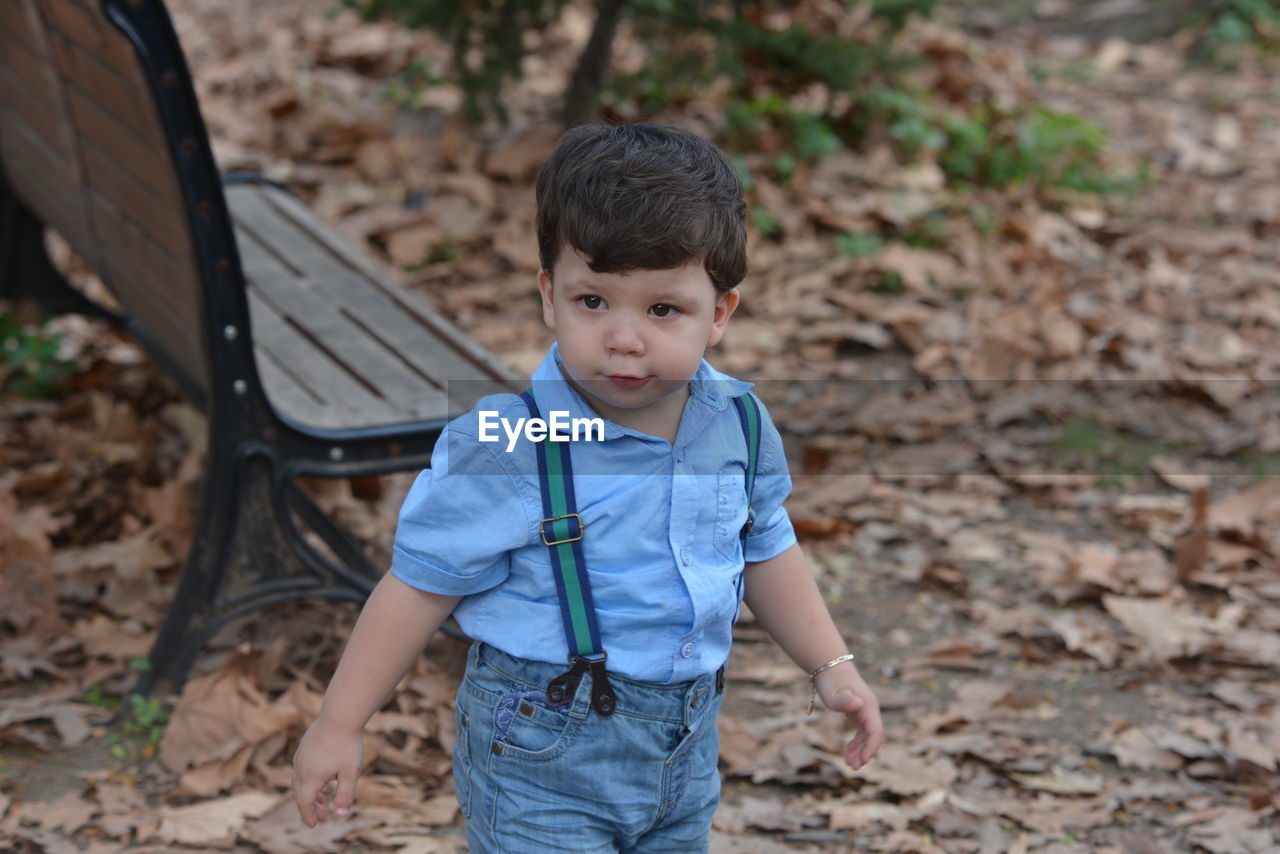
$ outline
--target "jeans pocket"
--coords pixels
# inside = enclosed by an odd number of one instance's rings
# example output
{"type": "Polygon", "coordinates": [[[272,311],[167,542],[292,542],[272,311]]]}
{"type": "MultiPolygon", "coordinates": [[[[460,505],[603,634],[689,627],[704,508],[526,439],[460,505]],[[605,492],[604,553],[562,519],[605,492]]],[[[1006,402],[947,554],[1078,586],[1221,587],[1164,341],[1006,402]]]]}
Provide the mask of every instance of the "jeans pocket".
{"type": "Polygon", "coordinates": [[[515,685],[500,698],[494,710],[494,732],[491,750],[495,757],[508,757],[533,761],[547,761],[561,755],[567,748],[581,723],[568,706],[553,707],[549,704],[543,690],[532,686],[515,685]]]}

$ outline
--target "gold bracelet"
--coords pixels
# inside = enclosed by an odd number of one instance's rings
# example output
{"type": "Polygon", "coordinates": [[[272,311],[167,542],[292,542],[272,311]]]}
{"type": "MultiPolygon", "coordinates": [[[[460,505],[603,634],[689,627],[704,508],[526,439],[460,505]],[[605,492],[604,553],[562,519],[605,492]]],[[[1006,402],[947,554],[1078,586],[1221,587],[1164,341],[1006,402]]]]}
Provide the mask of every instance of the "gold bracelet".
{"type": "Polygon", "coordinates": [[[806,714],[812,714],[815,707],[817,696],[816,677],[823,672],[842,663],[855,660],[854,654],[844,654],[833,659],[819,666],[808,674],[811,681],[811,693],[806,714]]]}

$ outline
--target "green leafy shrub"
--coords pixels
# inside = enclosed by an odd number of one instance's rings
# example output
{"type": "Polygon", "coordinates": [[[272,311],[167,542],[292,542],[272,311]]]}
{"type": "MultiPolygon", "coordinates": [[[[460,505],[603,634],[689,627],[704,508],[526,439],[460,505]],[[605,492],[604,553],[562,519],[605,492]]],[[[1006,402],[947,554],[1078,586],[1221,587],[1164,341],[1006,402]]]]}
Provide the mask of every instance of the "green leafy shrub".
{"type": "Polygon", "coordinates": [[[46,397],[54,393],[58,386],[76,370],[76,362],[59,358],[60,336],[46,332],[44,325],[34,329],[24,325],[11,313],[0,311],[0,391],[26,398],[46,397]]]}
{"type": "Polygon", "coordinates": [[[346,0],[346,4],[368,19],[393,15],[410,27],[429,27],[447,41],[452,48],[452,70],[464,96],[463,110],[470,119],[477,120],[488,110],[505,119],[505,109],[500,98],[502,85],[506,80],[520,78],[524,33],[542,31],[560,15],[566,0],[489,0],[461,3],[450,0],[346,0]]]}
{"type": "MultiPolygon", "coordinates": [[[[918,81],[934,60],[900,46],[898,37],[911,15],[930,16],[937,0],[875,0],[869,8],[854,0],[835,5],[785,3],[775,0],[597,0],[600,11],[623,1],[635,38],[646,54],[638,68],[605,80],[605,114],[614,118],[651,116],[690,103],[715,86],[726,91],[719,141],[729,152],[761,152],[768,156],[770,179],[786,184],[802,165],[863,144],[869,135],[887,133],[901,160],[935,159],[952,185],[1056,187],[1105,193],[1115,186],[1099,162],[1106,136],[1099,127],[1083,118],[1041,107],[997,105],[994,94],[981,91],[964,103],[954,105],[918,81]],[[837,32],[860,14],[867,15],[856,26],[837,32]]],[[[498,109],[501,80],[518,75],[523,50],[520,29],[543,29],[560,13],[564,0],[500,0],[463,4],[429,0],[346,0],[367,15],[395,14],[410,25],[430,26],[453,43],[458,81],[466,93],[468,114],[477,114],[484,103],[498,109]]],[[[1218,0],[1222,3],[1273,6],[1276,0],[1218,0]]]]}
{"type": "Polygon", "coordinates": [[[1210,0],[1199,5],[1192,22],[1206,30],[1199,44],[1197,53],[1201,59],[1213,58],[1229,60],[1243,48],[1256,45],[1272,49],[1280,46],[1280,0],[1210,0]]]}

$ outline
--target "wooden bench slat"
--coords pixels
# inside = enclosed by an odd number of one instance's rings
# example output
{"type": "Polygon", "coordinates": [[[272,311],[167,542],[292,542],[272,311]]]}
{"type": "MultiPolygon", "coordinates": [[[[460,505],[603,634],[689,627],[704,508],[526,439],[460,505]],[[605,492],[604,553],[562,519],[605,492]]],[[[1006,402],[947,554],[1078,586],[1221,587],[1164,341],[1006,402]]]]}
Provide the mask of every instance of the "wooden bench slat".
{"type": "Polygon", "coordinates": [[[147,91],[125,80],[97,58],[61,35],[53,34],[49,40],[56,66],[67,84],[86,95],[151,146],[161,149],[166,144],[163,128],[147,91]]]}
{"type": "Polygon", "coordinates": [[[278,361],[271,351],[257,348],[255,362],[262,384],[272,405],[279,413],[288,413],[295,417],[304,416],[305,423],[320,427],[338,427],[343,418],[327,407],[325,401],[316,399],[309,387],[302,383],[278,361]]]}
{"type": "Polygon", "coordinates": [[[97,146],[118,165],[127,171],[134,180],[145,187],[149,193],[172,211],[182,210],[184,206],[180,189],[177,185],[173,170],[157,168],[160,162],[168,159],[167,151],[149,146],[83,94],[69,86],[67,90],[72,117],[79,136],[97,146]]]}
{"type": "Polygon", "coordinates": [[[304,219],[299,216],[300,205],[287,194],[270,187],[249,185],[228,187],[231,207],[240,227],[260,237],[283,262],[301,271],[312,285],[380,339],[434,387],[445,390],[449,381],[484,380],[511,376],[504,366],[477,359],[461,342],[466,340],[439,317],[434,324],[425,319],[431,309],[408,299],[397,299],[393,294],[410,297],[398,283],[385,283],[387,274],[367,266],[345,263],[354,251],[325,224],[308,211],[304,219]]]}
{"type": "Polygon", "coordinates": [[[387,423],[396,420],[398,414],[392,411],[386,401],[373,395],[366,387],[332,364],[327,354],[299,332],[260,294],[250,289],[248,295],[256,351],[274,361],[276,369],[267,369],[262,376],[268,397],[281,413],[303,423],[319,427],[338,428],[361,424],[387,423]],[[299,385],[307,390],[305,397],[292,387],[299,385]]]}
{"type": "MultiPolygon", "coordinates": [[[[31,89],[34,97],[45,104],[55,103],[57,97],[55,84],[52,71],[46,59],[40,55],[40,50],[35,41],[26,34],[10,30],[0,20],[0,65],[6,65],[31,89]]],[[[0,9],[6,8],[6,2],[0,9]]]]}
{"type": "MultiPolygon", "coordinates": [[[[143,291],[155,293],[166,301],[184,325],[188,334],[195,336],[202,325],[201,287],[196,272],[190,261],[183,262],[170,255],[99,192],[91,190],[90,216],[93,228],[102,246],[102,255],[119,256],[140,275],[143,291]]],[[[135,289],[118,294],[127,307],[132,300],[135,289]]]]}
{"type": "Polygon", "coordinates": [[[89,183],[109,199],[124,213],[135,221],[159,244],[175,257],[181,259],[190,259],[194,257],[182,207],[176,209],[159,199],[110,158],[93,141],[82,139],[80,148],[89,183]]]}
{"type": "Polygon", "coordinates": [[[28,8],[19,0],[0,0],[0,26],[12,39],[27,43],[36,41],[36,32],[32,21],[28,16],[28,8]]]}
{"type": "Polygon", "coordinates": [[[47,103],[39,100],[10,67],[0,65],[0,107],[8,110],[20,118],[39,135],[45,145],[65,156],[71,149],[68,137],[69,128],[62,117],[47,103]]]}
{"type": "Polygon", "coordinates": [[[95,56],[128,81],[143,88],[145,84],[134,50],[122,33],[97,10],[91,10],[68,0],[40,0],[39,6],[49,31],[60,33],[95,56]]]}
{"type": "Polygon", "coordinates": [[[173,307],[155,295],[137,294],[138,289],[129,287],[131,282],[143,281],[142,275],[122,255],[105,255],[98,269],[105,283],[116,293],[135,291],[127,309],[148,336],[197,384],[208,382],[203,372],[203,333],[199,331],[191,332],[176,314],[173,307]]]}
{"type": "Polygon", "coordinates": [[[437,389],[445,390],[450,369],[475,370],[437,340],[431,331],[415,323],[402,312],[379,290],[346,268],[333,264],[323,247],[317,250],[309,235],[285,220],[267,200],[268,194],[278,192],[265,187],[228,187],[233,212],[240,233],[249,233],[262,249],[274,255],[281,275],[286,269],[301,270],[300,277],[307,280],[307,289],[323,293],[336,302],[339,310],[400,356],[422,380],[437,389]],[[423,358],[427,351],[441,360],[434,364],[423,358]]]}
{"type": "Polygon", "coordinates": [[[297,199],[288,193],[271,193],[268,198],[274,208],[288,215],[292,221],[327,247],[334,260],[355,271],[381,290],[412,318],[434,332],[437,337],[479,370],[479,378],[519,384],[524,383],[524,377],[477,343],[454,323],[421,300],[414,297],[386,270],[357,250],[342,236],[297,199]]]}
{"type": "Polygon", "coordinates": [[[329,359],[358,382],[364,384],[403,420],[413,419],[433,398],[443,400],[441,392],[407,369],[400,360],[339,311],[335,305],[312,287],[312,283],[297,276],[278,262],[254,237],[242,231],[238,240],[245,274],[250,287],[254,289],[281,314],[329,353],[329,359]]]}
{"type": "Polygon", "coordinates": [[[31,128],[12,114],[0,110],[3,129],[0,133],[0,152],[10,184],[45,223],[59,232],[92,265],[97,259],[95,244],[90,238],[86,211],[77,205],[77,199],[73,196],[47,192],[48,187],[65,185],[76,180],[73,167],[52,148],[43,144],[43,139],[31,128]]]}

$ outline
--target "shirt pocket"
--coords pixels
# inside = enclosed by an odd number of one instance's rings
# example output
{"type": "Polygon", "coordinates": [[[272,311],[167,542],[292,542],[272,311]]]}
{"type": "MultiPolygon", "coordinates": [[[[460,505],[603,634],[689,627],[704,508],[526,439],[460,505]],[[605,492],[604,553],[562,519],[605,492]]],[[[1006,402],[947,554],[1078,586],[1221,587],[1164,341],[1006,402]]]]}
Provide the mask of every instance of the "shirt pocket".
{"type": "Polygon", "coordinates": [[[717,475],[716,494],[716,513],[714,529],[715,546],[723,557],[731,561],[741,560],[741,530],[747,519],[747,506],[745,480],[745,469],[741,463],[732,462],[725,465],[717,475]]]}

